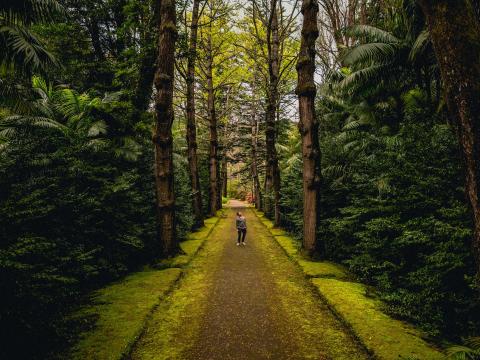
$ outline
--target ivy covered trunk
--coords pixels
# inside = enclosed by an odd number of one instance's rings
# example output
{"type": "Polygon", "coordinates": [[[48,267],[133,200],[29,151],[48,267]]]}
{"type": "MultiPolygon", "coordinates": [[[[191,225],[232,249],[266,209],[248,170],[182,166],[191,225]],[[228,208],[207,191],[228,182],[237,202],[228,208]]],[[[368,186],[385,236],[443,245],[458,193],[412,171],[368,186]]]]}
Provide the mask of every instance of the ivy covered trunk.
{"type": "Polygon", "coordinates": [[[214,216],[217,210],[219,193],[218,192],[218,178],[219,174],[218,172],[219,168],[218,163],[218,145],[217,122],[215,107],[215,94],[213,82],[213,61],[211,31],[210,31],[208,36],[207,45],[207,90],[207,106],[210,132],[209,151],[209,215],[214,216]]]}
{"type": "Polygon", "coordinates": [[[194,229],[203,226],[203,220],[202,199],[198,167],[197,151],[196,128],[195,97],[195,64],[197,53],[197,39],[198,29],[199,7],[200,0],[194,0],[193,4],[191,28],[187,68],[187,102],[186,106],[187,118],[187,146],[189,173],[192,192],[192,204],[194,215],[194,229]]]}
{"type": "Polygon", "coordinates": [[[177,251],[178,247],[175,231],[175,205],[173,159],[173,149],[172,126],[174,117],[173,104],[174,66],[175,45],[177,34],[175,0],[162,0],[160,7],[160,19],[157,66],[154,81],[157,92],[155,100],[155,113],[156,121],[153,139],[155,150],[155,176],[156,184],[158,240],[161,255],[165,257],[171,256],[177,251]]]}
{"type": "Polygon", "coordinates": [[[456,126],[465,164],[465,190],[472,212],[474,224],[474,238],[472,244],[473,251],[477,264],[477,273],[480,274],[480,215],[479,192],[480,164],[480,25],[471,2],[467,0],[418,0],[426,17],[433,45],[439,64],[449,113],[456,126]]]}
{"type": "Polygon", "coordinates": [[[278,99],[279,61],[279,52],[280,48],[279,43],[277,5],[276,0],[271,0],[271,5],[269,22],[267,28],[267,47],[268,53],[269,83],[267,95],[266,126],[265,135],[266,133],[266,163],[265,186],[265,194],[264,209],[267,214],[274,214],[274,220],[275,226],[280,226],[280,176],[277,153],[275,145],[276,141],[276,115],[278,99]]]}
{"type": "Polygon", "coordinates": [[[315,43],[318,36],[317,20],[318,6],[316,0],[303,0],[302,9],[303,19],[301,43],[299,57],[297,64],[298,81],[296,90],[299,100],[299,109],[300,119],[298,125],[302,140],[303,174],[303,247],[310,255],[318,250],[316,235],[318,223],[319,213],[321,170],[320,165],[320,151],[318,134],[319,126],[315,112],[315,102],[316,88],[314,80],[315,66],[315,43]]]}

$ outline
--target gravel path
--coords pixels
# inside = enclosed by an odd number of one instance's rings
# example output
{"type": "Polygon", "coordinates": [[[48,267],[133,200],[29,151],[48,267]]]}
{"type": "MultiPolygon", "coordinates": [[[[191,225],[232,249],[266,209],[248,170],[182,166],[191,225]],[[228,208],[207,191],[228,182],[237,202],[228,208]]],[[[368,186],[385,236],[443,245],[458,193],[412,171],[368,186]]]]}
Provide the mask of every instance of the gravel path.
{"type": "Polygon", "coordinates": [[[138,343],[131,358],[138,359],[241,360],[260,359],[367,359],[367,356],[341,324],[316,296],[301,272],[286,256],[270,235],[268,231],[251,210],[242,208],[243,203],[231,202],[226,218],[221,219],[202,250],[175,291],[157,311],[148,325],[147,331],[138,343]],[[236,245],[236,233],[234,220],[236,210],[246,214],[248,230],[245,247],[236,245]]]}

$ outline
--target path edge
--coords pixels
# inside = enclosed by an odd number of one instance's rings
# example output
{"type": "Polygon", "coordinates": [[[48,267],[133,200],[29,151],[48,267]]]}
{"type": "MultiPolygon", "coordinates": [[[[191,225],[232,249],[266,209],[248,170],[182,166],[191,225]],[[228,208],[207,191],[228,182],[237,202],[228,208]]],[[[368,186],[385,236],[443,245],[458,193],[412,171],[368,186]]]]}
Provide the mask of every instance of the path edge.
{"type": "MultiPolygon", "coordinates": [[[[294,241],[288,233],[288,232],[279,227],[275,228],[272,222],[267,218],[263,212],[253,207],[252,210],[255,215],[266,229],[275,242],[282,250],[285,254],[303,274],[313,292],[318,298],[346,328],[348,332],[366,352],[372,360],[386,360],[387,358],[381,356],[377,353],[376,349],[368,345],[361,335],[356,330],[354,326],[327,298],[318,287],[311,280],[322,277],[309,276],[301,265],[299,261],[312,261],[305,258],[300,254],[291,254],[285,246],[276,238],[279,236],[289,237],[293,241],[294,241]],[[282,232],[285,234],[275,234],[272,230],[282,232]]],[[[430,348],[438,353],[442,357],[437,357],[434,359],[446,359],[445,354],[431,344],[422,339],[430,348]]],[[[404,357],[403,355],[399,355],[400,359],[423,360],[430,360],[426,358],[418,358],[413,356],[409,357],[404,357]]],[[[395,359],[399,358],[397,355],[395,359]]]]}
{"type": "MultiPolygon", "coordinates": [[[[144,319],[141,327],[128,346],[119,356],[118,360],[130,360],[134,349],[138,342],[146,332],[147,326],[153,315],[160,305],[163,299],[170,295],[176,288],[180,281],[184,276],[188,266],[198,253],[203,249],[206,242],[209,238],[214,229],[222,217],[225,209],[219,209],[214,217],[206,219],[217,219],[212,224],[205,237],[201,239],[201,243],[198,247],[185,263],[180,267],[181,271],[176,278],[172,280],[171,284],[165,292],[159,296],[158,300],[152,307],[146,315],[144,319]]],[[[197,231],[193,231],[188,234],[192,234],[197,231]]]]}
{"type": "MultiPolygon", "coordinates": [[[[203,237],[198,239],[200,243],[196,249],[188,256],[187,260],[182,262],[180,266],[171,266],[158,269],[156,271],[160,272],[170,269],[179,269],[178,275],[174,276],[169,282],[164,291],[159,294],[157,299],[148,310],[141,321],[141,324],[136,332],[128,339],[126,344],[124,347],[111,357],[108,360],[129,360],[136,345],[145,332],[149,321],[164,299],[172,293],[185,274],[191,262],[204,247],[211,234],[224,215],[224,209],[219,209],[214,217],[207,218],[206,220],[213,220],[207,228],[203,237]]],[[[72,345],[71,350],[67,352],[69,357],[74,360],[83,360],[81,352],[75,350],[75,346],[80,343],[81,340],[72,345]]],[[[95,293],[118,283],[117,281],[99,289],[94,292],[95,293]]],[[[143,271],[142,270],[129,273],[127,277],[143,271]]],[[[196,233],[202,230],[198,230],[187,233],[191,235],[196,233]]],[[[98,360],[107,360],[101,357],[94,357],[98,360]]],[[[94,333],[95,329],[94,328],[88,332],[94,333]]],[[[174,259],[179,256],[186,256],[180,253],[174,259]]],[[[93,306],[95,304],[90,304],[86,307],[93,306]]]]}

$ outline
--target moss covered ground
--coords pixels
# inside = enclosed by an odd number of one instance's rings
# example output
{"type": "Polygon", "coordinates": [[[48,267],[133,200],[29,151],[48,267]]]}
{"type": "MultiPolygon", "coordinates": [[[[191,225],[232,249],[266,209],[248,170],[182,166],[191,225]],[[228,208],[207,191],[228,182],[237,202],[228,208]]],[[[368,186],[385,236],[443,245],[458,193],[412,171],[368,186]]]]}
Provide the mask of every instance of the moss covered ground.
{"type": "Polygon", "coordinates": [[[143,328],[146,317],[158,303],[160,298],[168,292],[181,273],[181,269],[176,268],[161,270],[147,269],[141,272],[129,276],[119,283],[112,285],[97,292],[94,297],[94,305],[81,309],[81,315],[85,316],[92,315],[98,318],[93,331],[88,332],[74,348],[72,358],[80,360],[89,359],[121,359],[129,350],[135,340],[140,334],[143,328]]]}
{"type": "Polygon", "coordinates": [[[82,360],[88,359],[97,360],[115,360],[124,358],[131,350],[133,345],[143,332],[146,321],[161,301],[171,290],[181,275],[184,267],[189,263],[201,247],[219,219],[217,216],[206,220],[205,226],[187,236],[187,240],[181,243],[182,254],[162,262],[153,268],[148,267],[94,293],[90,304],[82,308],[75,316],[81,318],[96,318],[94,328],[82,334],[80,341],[73,348],[68,358],[82,360]]]}
{"type": "Polygon", "coordinates": [[[312,261],[303,257],[298,243],[283,230],[274,228],[273,223],[254,210],[246,209],[248,228],[247,247],[235,246],[234,209],[219,214],[221,218],[208,219],[203,229],[188,235],[187,240],[181,243],[182,254],[170,260],[161,262],[156,268],[147,268],[95,293],[92,304],[82,309],[78,316],[97,316],[96,327],[85,334],[73,350],[71,359],[193,360],[254,359],[367,359],[372,357],[380,359],[442,359],[443,355],[422,339],[422,334],[414,328],[383,313],[381,301],[367,296],[365,285],[354,282],[346,269],[334,263],[312,261]]]}
{"type": "Polygon", "coordinates": [[[212,232],[206,244],[188,266],[184,275],[175,288],[160,304],[155,310],[146,324],[145,330],[141,337],[132,350],[129,358],[133,360],[142,359],[184,359],[186,352],[193,346],[193,341],[200,330],[201,323],[215,268],[223,249],[224,242],[216,241],[225,224],[219,224],[212,232]]]}
{"type": "Polygon", "coordinates": [[[420,360],[443,359],[446,357],[440,351],[423,339],[423,334],[411,326],[401,321],[391,318],[382,311],[382,303],[377,299],[367,296],[366,286],[354,281],[352,276],[341,266],[330,262],[314,261],[304,258],[299,250],[300,243],[278,229],[274,229],[272,223],[266,219],[261,212],[256,211],[257,216],[270,231],[273,237],[286,253],[302,270],[305,276],[310,279],[311,284],[317,289],[320,296],[345,324],[349,326],[355,335],[374,357],[387,360],[400,359],[416,359],[420,360]]]}

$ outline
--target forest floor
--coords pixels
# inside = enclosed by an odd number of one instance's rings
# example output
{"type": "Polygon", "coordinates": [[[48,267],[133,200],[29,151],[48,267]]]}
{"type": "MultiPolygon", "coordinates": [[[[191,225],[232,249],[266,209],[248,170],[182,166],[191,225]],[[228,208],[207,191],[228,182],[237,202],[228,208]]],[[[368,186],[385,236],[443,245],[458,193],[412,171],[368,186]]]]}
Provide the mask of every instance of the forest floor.
{"type": "Polygon", "coordinates": [[[336,318],[315,293],[304,275],[274,240],[270,232],[250,208],[243,208],[243,203],[231,201],[223,216],[215,227],[202,248],[189,265],[175,288],[160,304],[149,319],[144,331],[134,346],[130,355],[132,359],[346,359],[367,359],[368,355],[342,323],[336,318]],[[244,212],[247,219],[248,231],[245,246],[236,246],[235,213],[239,210],[244,212]]]}

